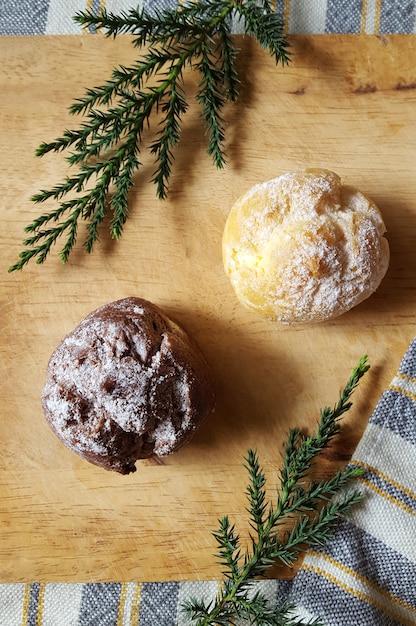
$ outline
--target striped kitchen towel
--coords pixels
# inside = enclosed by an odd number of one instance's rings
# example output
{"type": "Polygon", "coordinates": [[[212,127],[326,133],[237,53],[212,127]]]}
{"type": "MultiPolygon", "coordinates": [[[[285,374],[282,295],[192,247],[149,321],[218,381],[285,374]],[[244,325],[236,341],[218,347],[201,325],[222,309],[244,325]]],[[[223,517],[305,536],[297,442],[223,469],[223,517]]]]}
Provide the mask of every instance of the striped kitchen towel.
{"type": "MultiPolygon", "coordinates": [[[[411,34],[416,32],[416,0],[271,0],[273,7],[283,18],[287,32],[318,34],[328,33],[411,34]]],[[[90,10],[97,13],[104,8],[112,12],[118,13],[131,7],[143,6],[148,9],[169,7],[173,8],[181,4],[185,0],[141,0],[137,3],[130,0],[0,0],[0,35],[76,34],[81,32],[79,25],[75,24],[71,18],[79,10],[90,10]]]]}
{"type": "MultiPolygon", "coordinates": [[[[111,583],[57,583],[6,584],[0,585],[0,626],[190,626],[181,609],[184,600],[195,597],[207,602],[215,598],[219,584],[215,580],[194,582],[111,583]]],[[[277,597],[286,596],[291,585],[290,581],[273,581],[261,581],[256,585],[270,601],[277,597]]]]}
{"type": "MultiPolygon", "coordinates": [[[[279,598],[293,600],[298,618],[304,623],[320,616],[326,626],[385,626],[416,625],[416,338],[403,359],[396,377],[382,396],[350,463],[366,470],[359,482],[365,497],[348,518],[341,519],[333,541],[318,551],[308,551],[294,581],[265,580],[257,582],[253,589],[260,590],[271,602],[279,598]]],[[[215,597],[219,583],[214,581],[195,582],[154,582],[57,584],[53,583],[0,584],[0,625],[6,626],[187,626],[181,609],[183,601],[192,597],[208,600],[215,597]]]]}
{"type": "Polygon", "coordinates": [[[351,462],[366,471],[360,481],[364,496],[362,503],[354,508],[350,517],[341,521],[334,541],[320,551],[308,552],[301,569],[295,579],[291,593],[303,617],[320,615],[327,626],[361,625],[376,626],[416,625],[416,343],[414,339],[402,361],[398,373],[379,401],[351,462]]]}

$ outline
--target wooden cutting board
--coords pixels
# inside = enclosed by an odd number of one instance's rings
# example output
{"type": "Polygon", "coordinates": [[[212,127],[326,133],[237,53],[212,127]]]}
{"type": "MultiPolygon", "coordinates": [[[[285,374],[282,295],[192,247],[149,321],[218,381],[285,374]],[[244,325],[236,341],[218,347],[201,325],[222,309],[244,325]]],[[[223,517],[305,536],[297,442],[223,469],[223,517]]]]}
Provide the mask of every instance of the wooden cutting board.
{"type": "MultiPolygon", "coordinates": [[[[244,491],[247,480],[244,459],[248,447],[256,449],[268,477],[271,496],[282,449],[289,427],[313,430],[323,405],[333,404],[356,362],[367,352],[372,368],[356,392],[354,407],[345,418],[343,435],[315,469],[322,476],[351,455],[384,388],[388,385],[415,331],[416,297],[416,37],[293,36],[293,61],[282,70],[252,40],[240,39],[241,99],[226,111],[228,166],[216,171],[207,155],[197,105],[193,102],[183,125],[183,143],[177,151],[169,199],[158,201],[150,179],[153,167],[146,156],[131,196],[130,215],[122,240],[114,244],[104,232],[92,256],[85,255],[80,244],[65,267],[60,263],[55,250],[43,266],[30,265],[20,273],[6,273],[21,249],[24,227],[42,210],[29,201],[31,195],[58,182],[65,170],[62,156],[33,157],[39,142],[52,139],[79,122],[68,116],[67,107],[87,87],[102,83],[116,64],[132,62],[135,54],[127,37],[113,41],[86,35],[0,39],[0,99],[1,323],[1,340],[0,581],[155,581],[217,578],[220,573],[214,557],[216,546],[211,533],[225,513],[247,534],[244,491]],[[135,474],[121,477],[90,465],[62,446],[43,419],[40,400],[48,358],[59,341],[90,311],[109,301],[131,295],[144,297],[161,306],[196,338],[213,371],[217,388],[217,410],[186,448],[161,462],[141,461],[135,474]],[[223,225],[231,205],[250,185],[305,166],[322,166],[337,171],[347,183],[359,187],[377,202],[385,218],[392,255],[389,271],[379,290],[371,298],[341,318],[320,325],[283,327],[259,318],[240,306],[222,269],[221,240],[223,225]]],[[[196,78],[187,75],[187,86],[193,91],[196,78]]]]}

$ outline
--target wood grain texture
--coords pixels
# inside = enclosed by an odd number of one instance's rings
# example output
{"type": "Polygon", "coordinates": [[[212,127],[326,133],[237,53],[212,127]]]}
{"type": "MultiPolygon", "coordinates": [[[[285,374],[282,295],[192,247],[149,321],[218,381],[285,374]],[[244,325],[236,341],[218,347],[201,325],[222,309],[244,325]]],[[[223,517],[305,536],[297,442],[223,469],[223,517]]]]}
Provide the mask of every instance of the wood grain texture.
{"type": "MultiPolygon", "coordinates": [[[[315,471],[323,476],[352,453],[373,409],[415,333],[416,201],[415,153],[416,141],[416,42],[415,37],[293,36],[293,60],[289,67],[276,69],[271,59],[252,42],[240,38],[241,99],[226,111],[228,166],[221,172],[212,167],[194,102],[183,125],[183,144],[178,148],[169,199],[159,202],[150,183],[152,165],[146,155],[130,199],[130,215],[122,241],[114,244],[104,232],[92,255],[83,254],[81,242],[65,267],[59,262],[56,250],[44,266],[29,265],[22,273],[6,273],[20,251],[24,228],[40,210],[28,200],[32,194],[57,182],[65,171],[63,158],[51,155],[38,160],[32,155],[39,142],[53,139],[78,121],[70,118],[66,108],[84,88],[106,80],[114,64],[131,62],[135,55],[128,38],[105,40],[99,36],[6,38],[0,39],[0,149],[2,242],[0,254],[1,320],[0,404],[2,447],[0,466],[0,581],[106,581],[211,579],[219,576],[211,532],[226,512],[246,533],[243,458],[248,447],[257,449],[272,487],[286,433],[292,425],[311,431],[324,404],[333,404],[357,359],[368,352],[372,368],[356,393],[354,408],[345,418],[343,437],[329,450],[315,471]],[[161,306],[193,335],[212,367],[217,387],[217,411],[186,448],[160,463],[141,461],[135,474],[121,477],[91,466],[63,447],[48,428],[41,413],[40,398],[48,358],[57,344],[87,313],[106,302],[129,295],[144,297],[161,306]],[[221,239],[224,222],[232,203],[253,184],[303,166],[322,166],[333,170],[376,200],[385,218],[392,257],[388,275],[372,298],[337,320],[315,326],[279,327],[241,308],[222,269],[221,239]]],[[[190,92],[195,88],[195,77],[186,76],[190,92]]]]}

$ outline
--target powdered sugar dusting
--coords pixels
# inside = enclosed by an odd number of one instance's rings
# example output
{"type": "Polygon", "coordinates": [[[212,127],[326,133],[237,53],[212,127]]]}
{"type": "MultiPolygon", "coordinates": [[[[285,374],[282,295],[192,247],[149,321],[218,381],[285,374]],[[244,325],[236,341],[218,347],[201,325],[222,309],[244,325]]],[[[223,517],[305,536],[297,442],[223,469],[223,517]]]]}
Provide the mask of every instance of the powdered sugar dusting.
{"type": "Polygon", "coordinates": [[[52,428],[67,446],[88,460],[123,473],[134,470],[135,460],[155,454],[169,454],[184,442],[213,408],[214,397],[210,377],[206,363],[186,335],[154,306],[142,300],[130,298],[107,305],[90,314],[61,343],[52,356],[49,364],[47,380],[42,397],[45,414],[52,428]]]}
{"type": "Polygon", "coordinates": [[[235,205],[229,215],[224,232],[223,243],[224,266],[238,297],[244,305],[267,317],[283,323],[300,323],[323,320],[342,314],[370,295],[379,285],[387,270],[389,260],[388,243],[384,237],[385,227],[378,208],[357,190],[342,185],[339,177],[333,171],[309,169],[302,172],[289,173],[253,187],[235,205]]]}

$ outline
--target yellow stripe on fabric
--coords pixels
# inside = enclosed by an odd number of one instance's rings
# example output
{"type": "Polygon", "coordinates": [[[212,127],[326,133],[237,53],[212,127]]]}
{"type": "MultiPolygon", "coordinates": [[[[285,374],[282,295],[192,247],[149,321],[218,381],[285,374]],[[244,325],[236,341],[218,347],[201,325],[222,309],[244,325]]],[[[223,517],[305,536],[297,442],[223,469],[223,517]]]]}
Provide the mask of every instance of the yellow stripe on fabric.
{"type": "Polygon", "coordinates": [[[137,583],[135,591],[131,608],[131,626],[137,626],[139,622],[141,597],[142,583],[137,583]]]}
{"type": "Polygon", "coordinates": [[[119,601],[118,612],[116,626],[138,626],[139,620],[141,595],[142,583],[122,583],[119,601]]]}
{"type": "Polygon", "coordinates": [[[399,386],[400,385],[395,385],[391,384],[389,388],[394,391],[396,391],[414,401],[416,401],[416,394],[399,386]]]}
{"type": "MultiPolygon", "coordinates": [[[[44,603],[45,595],[46,583],[39,584],[39,588],[36,605],[36,626],[41,626],[43,621],[44,603]]],[[[22,612],[22,626],[26,626],[29,620],[32,586],[31,582],[25,585],[22,612]]]]}
{"type": "MultiPolygon", "coordinates": [[[[405,374],[404,372],[397,372],[396,376],[394,378],[398,378],[407,382],[411,384],[412,385],[416,385],[416,378],[413,376],[409,376],[409,374],[405,374]]],[[[393,380],[394,383],[394,379],[393,380]]]]}
{"type": "Polygon", "coordinates": [[[376,0],[375,17],[375,21],[374,34],[378,35],[379,33],[380,28],[381,12],[381,6],[382,0],[376,0]]]}
{"type": "Polygon", "coordinates": [[[102,13],[106,8],[106,0],[100,0],[100,14],[102,14],[102,13]]]}
{"type": "Polygon", "coordinates": [[[284,31],[287,33],[289,29],[290,16],[291,10],[291,0],[284,0],[283,16],[284,24],[284,31]]]}
{"type": "MultiPolygon", "coordinates": [[[[371,588],[379,594],[397,604],[407,610],[414,611],[415,607],[409,603],[393,594],[385,589],[377,585],[366,577],[360,574],[355,570],[327,554],[320,553],[315,551],[309,550],[308,555],[327,562],[334,566],[334,567],[363,583],[370,588],[371,588]]],[[[316,567],[312,565],[311,567],[316,567]]]]}
{"type": "Polygon", "coordinates": [[[408,397],[414,401],[416,401],[416,378],[415,378],[403,373],[398,373],[394,378],[389,386],[391,390],[399,392],[408,397]]]}
{"type": "Polygon", "coordinates": [[[368,1],[369,0],[362,0],[361,17],[360,34],[365,34],[367,29],[366,27],[367,25],[368,2],[368,1]]]}
{"type": "Polygon", "coordinates": [[[416,463],[416,447],[408,439],[404,439],[399,433],[390,430],[382,425],[376,424],[370,421],[367,426],[365,435],[359,443],[354,453],[354,464],[363,461],[383,472],[390,477],[391,482],[395,481],[406,488],[411,493],[416,493],[416,474],[414,470],[416,463]],[[397,462],[398,453],[400,454],[400,463],[397,462]]]}
{"type": "Polygon", "coordinates": [[[396,378],[400,378],[411,383],[416,384],[416,377],[413,377],[405,373],[399,372],[398,372],[395,377],[396,378]]]}
{"type": "MultiPolygon", "coordinates": [[[[93,5],[93,0],[86,0],[86,11],[91,13],[93,5]]],[[[89,32],[88,27],[84,26],[83,25],[82,30],[83,34],[89,34],[89,32]]]]}
{"type": "MultiPolygon", "coordinates": [[[[316,573],[335,585],[347,593],[375,607],[384,613],[388,615],[393,619],[406,626],[414,626],[416,623],[413,619],[404,617],[401,613],[392,610],[386,606],[384,602],[376,600],[366,593],[355,588],[345,583],[341,579],[318,566],[304,563],[301,569],[316,573]]],[[[392,597],[390,598],[399,605],[402,605],[402,601],[398,598],[392,597]]],[[[413,612],[415,607],[410,606],[409,610],[413,612]]],[[[319,559],[323,556],[319,554],[319,559]]],[[[404,605],[403,608],[408,609],[404,605]]],[[[381,595],[385,595],[383,592],[381,595]]]]}
{"type": "Polygon", "coordinates": [[[382,489],[375,485],[370,481],[361,477],[357,479],[367,487],[374,492],[389,502],[400,508],[412,516],[416,516],[416,511],[411,507],[402,502],[397,498],[387,493],[382,489]]]}
{"type": "MultiPolygon", "coordinates": [[[[100,14],[106,7],[106,1],[104,0],[100,0],[99,3],[99,9],[98,14],[100,14]]],[[[87,0],[88,10],[92,10],[93,8],[93,6],[94,0],[87,0]]]]}
{"type": "Polygon", "coordinates": [[[123,583],[121,589],[119,601],[117,620],[117,626],[123,626],[124,622],[124,612],[125,608],[128,585],[127,583],[123,583]]]}
{"type": "MultiPolygon", "coordinates": [[[[370,471],[378,476],[383,480],[387,482],[405,494],[412,498],[416,500],[416,493],[413,491],[405,487],[400,483],[377,469],[363,461],[353,460],[352,458],[351,462],[354,466],[358,466],[362,468],[370,471]]],[[[367,484],[364,479],[360,479],[367,484]]]]}
{"type": "Polygon", "coordinates": [[[30,600],[30,588],[31,588],[29,583],[25,584],[24,594],[22,612],[22,626],[26,626],[28,621],[29,608],[30,600]]]}
{"type": "Polygon", "coordinates": [[[39,589],[39,593],[38,598],[37,607],[36,626],[41,626],[43,622],[44,605],[45,595],[46,583],[41,583],[39,589]]]}
{"type": "Polygon", "coordinates": [[[381,0],[362,0],[361,20],[361,24],[360,28],[361,34],[378,34],[380,25],[381,5],[381,0]]]}
{"type": "MultiPolygon", "coordinates": [[[[88,12],[92,12],[93,8],[94,0],[86,0],[86,11],[88,12]]],[[[106,0],[100,0],[99,3],[99,15],[106,7],[106,0]]],[[[89,32],[87,27],[83,27],[83,31],[87,33],[89,32]]],[[[97,29],[97,32],[101,32],[101,28],[97,29]]]]}

